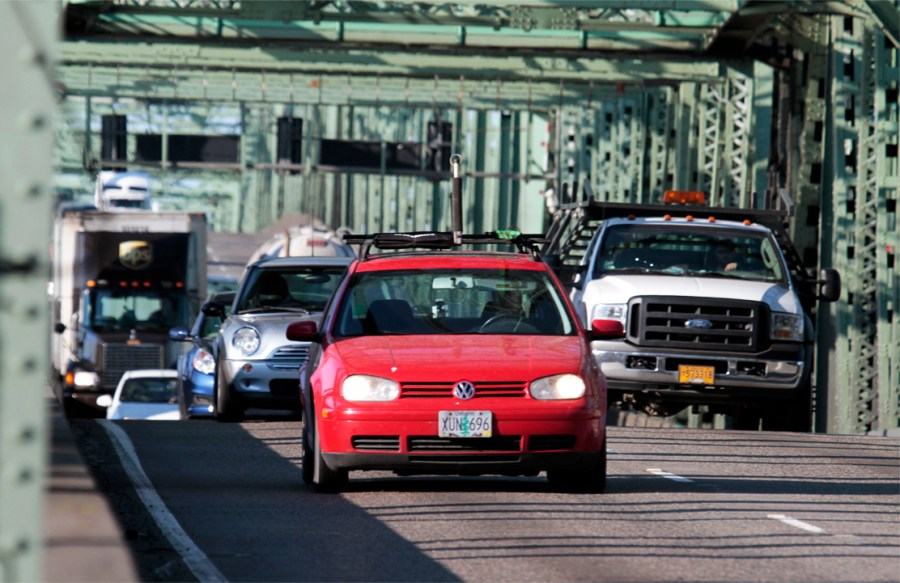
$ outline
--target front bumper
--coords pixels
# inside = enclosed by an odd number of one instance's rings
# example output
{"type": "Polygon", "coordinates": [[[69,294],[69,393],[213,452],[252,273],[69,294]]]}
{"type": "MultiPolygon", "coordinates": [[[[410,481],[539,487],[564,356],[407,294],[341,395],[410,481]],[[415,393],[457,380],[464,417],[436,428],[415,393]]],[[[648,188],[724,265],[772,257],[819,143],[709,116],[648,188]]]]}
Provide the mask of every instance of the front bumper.
{"type": "Polygon", "coordinates": [[[231,387],[231,396],[244,407],[253,407],[296,410],[300,408],[300,398],[298,368],[286,368],[283,361],[253,360],[225,360],[223,365],[227,385],[231,387]]]}
{"type": "Polygon", "coordinates": [[[611,393],[634,392],[671,393],[681,395],[750,395],[789,396],[807,380],[810,370],[809,351],[803,344],[781,343],[762,353],[703,353],[681,350],[665,351],[636,347],[623,341],[593,341],[591,345],[593,355],[605,376],[611,393]],[[713,383],[709,385],[686,384],[679,381],[679,364],[713,366],[716,370],[713,383]]]}
{"type": "Polygon", "coordinates": [[[323,455],[329,466],[335,469],[370,470],[385,470],[411,474],[420,473],[532,475],[548,469],[587,469],[593,467],[600,455],[605,433],[605,411],[592,411],[582,408],[552,408],[551,412],[536,409],[502,410],[482,403],[473,404],[468,409],[494,411],[493,437],[487,438],[438,438],[438,411],[441,407],[413,410],[394,408],[386,410],[321,411],[317,416],[323,455]]]}

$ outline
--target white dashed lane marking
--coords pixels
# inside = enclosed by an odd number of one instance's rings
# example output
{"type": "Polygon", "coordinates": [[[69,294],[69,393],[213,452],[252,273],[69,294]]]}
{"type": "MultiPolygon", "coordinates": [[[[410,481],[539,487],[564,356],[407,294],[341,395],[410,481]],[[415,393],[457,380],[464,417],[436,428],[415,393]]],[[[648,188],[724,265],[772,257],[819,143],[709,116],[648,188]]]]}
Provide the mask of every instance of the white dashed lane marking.
{"type": "Polygon", "coordinates": [[[808,532],[818,534],[823,534],[827,532],[823,529],[815,526],[791,517],[781,514],[769,514],[768,518],[773,519],[808,532]]]}
{"type": "Polygon", "coordinates": [[[646,471],[657,476],[665,478],[673,481],[685,483],[691,483],[694,481],[687,478],[670,473],[657,468],[646,469],[646,471]]]}

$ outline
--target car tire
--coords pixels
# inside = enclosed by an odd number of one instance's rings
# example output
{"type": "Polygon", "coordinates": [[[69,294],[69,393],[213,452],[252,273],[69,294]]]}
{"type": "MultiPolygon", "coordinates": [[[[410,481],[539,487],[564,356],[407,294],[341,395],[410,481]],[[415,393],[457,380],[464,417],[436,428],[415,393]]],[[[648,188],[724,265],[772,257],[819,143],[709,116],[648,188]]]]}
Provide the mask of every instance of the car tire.
{"type": "Polygon", "coordinates": [[[584,470],[569,470],[555,469],[547,471],[547,480],[553,488],[563,492],[594,494],[604,493],[606,489],[607,457],[606,439],[604,437],[599,457],[592,468],[584,470]]]}
{"type": "Polygon", "coordinates": [[[237,407],[231,395],[230,388],[225,378],[224,372],[221,367],[217,365],[216,369],[215,388],[215,418],[220,421],[230,422],[240,420],[243,411],[237,407]]]}
{"type": "Polygon", "coordinates": [[[303,482],[308,485],[312,485],[314,473],[313,470],[315,462],[313,455],[313,447],[310,442],[315,439],[311,435],[306,424],[304,422],[301,439],[302,454],[301,461],[301,469],[303,482]]]}
{"type": "Polygon", "coordinates": [[[334,470],[327,465],[321,452],[320,436],[317,426],[313,426],[314,440],[314,449],[312,453],[313,460],[312,469],[312,484],[315,491],[321,493],[338,493],[348,480],[348,474],[347,470],[334,470]]]}

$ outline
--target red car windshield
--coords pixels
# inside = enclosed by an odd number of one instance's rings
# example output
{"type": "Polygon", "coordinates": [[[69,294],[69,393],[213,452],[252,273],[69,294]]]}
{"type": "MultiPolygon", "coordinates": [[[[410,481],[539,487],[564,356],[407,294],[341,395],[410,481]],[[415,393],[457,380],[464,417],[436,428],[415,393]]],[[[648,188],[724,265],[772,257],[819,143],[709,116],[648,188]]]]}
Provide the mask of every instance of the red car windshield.
{"type": "Polygon", "coordinates": [[[533,270],[485,269],[423,269],[398,271],[375,271],[355,274],[350,281],[337,313],[334,334],[338,337],[387,334],[504,334],[527,335],[571,335],[578,332],[561,293],[547,273],[533,270]]]}

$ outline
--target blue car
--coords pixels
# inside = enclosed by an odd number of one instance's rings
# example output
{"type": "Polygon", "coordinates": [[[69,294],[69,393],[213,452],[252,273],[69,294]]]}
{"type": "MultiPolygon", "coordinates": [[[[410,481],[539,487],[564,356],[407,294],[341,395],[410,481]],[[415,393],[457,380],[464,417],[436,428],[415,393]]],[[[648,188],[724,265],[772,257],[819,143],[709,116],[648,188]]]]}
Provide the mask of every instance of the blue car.
{"type": "Polygon", "coordinates": [[[191,329],[181,326],[170,329],[169,338],[179,342],[190,343],[190,347],[179,355],[177,364],[178,380],[178,400],[182,418],[212,417],[214,412],[214,386],[215,358],[213,354],[213,344],[222,323],[230,313],[235,295],[234,291],[213,293],[203,307],[191,329]]]}

